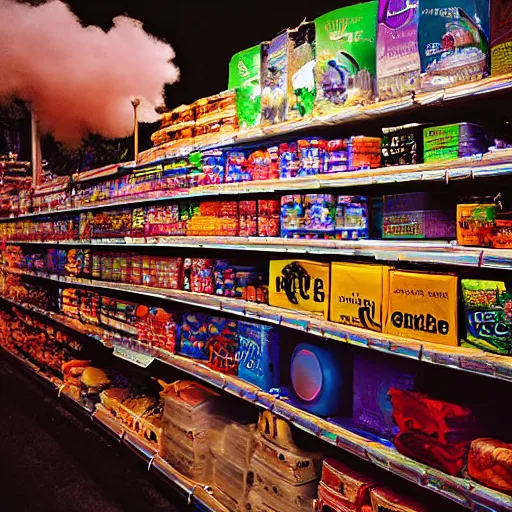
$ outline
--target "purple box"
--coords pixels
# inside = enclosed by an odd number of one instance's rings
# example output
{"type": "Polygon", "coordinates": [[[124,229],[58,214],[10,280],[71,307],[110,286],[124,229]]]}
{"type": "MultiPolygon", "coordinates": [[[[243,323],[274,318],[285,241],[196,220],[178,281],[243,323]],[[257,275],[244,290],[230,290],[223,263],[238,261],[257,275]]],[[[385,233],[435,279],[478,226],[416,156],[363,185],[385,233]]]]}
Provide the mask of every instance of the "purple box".
{"type": "Polygon", "coordinates": [[[420,192],[383,196],[383,239],[454,239],[456,235],[456,218],[455,209],[449,197],[444,195],[420,192]]]}
{"type": "Polygon", "coordinates": [[[420,55],[418,49],[418,35],[419,7],[418,2],[409,2],[409,0],[379,0],[379,8],[377,34],[377,71],[379,98],[385,100],[410,94],[419,88],[420,66],[420,55]]]}
{"type": "Polygon", "coordinates": [[[385,438],[392,438],[395,426],[392,413],[392,405],[388,392],[391,387],[400,390],[413,390],[416,377],[416,373],[410,371],[410,364],[392,357],[368,351],[356,354],[354,358],[353,401],[353,419],[356,426],[385,438]]]}

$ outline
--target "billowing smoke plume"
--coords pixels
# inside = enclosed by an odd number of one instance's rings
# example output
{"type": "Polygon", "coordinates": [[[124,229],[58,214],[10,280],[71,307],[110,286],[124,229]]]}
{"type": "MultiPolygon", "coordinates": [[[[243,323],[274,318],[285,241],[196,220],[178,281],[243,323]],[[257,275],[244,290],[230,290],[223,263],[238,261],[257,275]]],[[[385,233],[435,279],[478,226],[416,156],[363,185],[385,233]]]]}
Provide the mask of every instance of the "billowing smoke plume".
{"type": "Polygon", "coordinates": [[[124,16],[115,18],[112,29],[106,32],[97,27],[84,27],[65,4],[57,0],[34,7],[8,0],[0,0],[0,101],[15,95],[29,102],[40,120],[42,130],[52,132],[57,139],[66,142],[76,143],[88,132],[98,133],[106,137],[125,137],[133,131],[133,109],[131,103],[132,98],[140,98],[139,117],[141,121],[152,122],[158,118],[153,108],[163,103],[163,84],[178,81],[179,71],[172,61],[175,55],[171,46],[152,37],[143,30],[141,23],[124,16]]]}

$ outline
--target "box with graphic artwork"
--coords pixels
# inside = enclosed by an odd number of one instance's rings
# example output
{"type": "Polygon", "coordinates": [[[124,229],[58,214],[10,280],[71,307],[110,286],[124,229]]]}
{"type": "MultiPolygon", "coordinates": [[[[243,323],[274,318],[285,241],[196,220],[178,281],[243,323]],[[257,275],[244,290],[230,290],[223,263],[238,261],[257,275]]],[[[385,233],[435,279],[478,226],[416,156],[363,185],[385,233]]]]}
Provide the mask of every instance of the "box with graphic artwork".
{"type": "Polygon", "coordinates": [[[237,351],[237,322],[226,318],[214,317],[193,313],[185,313],[183,317],[181,328],[178,352],[182,355],[195,359],[201,360],[216,370],[225,373],[236,373],[237,365],[236,355],[237,351]]]}
{"type": "Polygon", "coordinates": [[[317,64],[316,65],[317,108],[322,112],[341,106],[350,106],[369,103],[374,100],[376,65],[376,34],[378,2],[372,1],[337,9],[315,19],[317,64]]]}
{"type": "Polygon", "coordinates": [[[453,239],[456,234],[456,227],[455,210],[450,196],[439,194],[419,192],[383,196],[383,239],[453,239]]]}
{"type": "Polygon", "coordinates": [[[272,260],[270,264],[269,293],[269,304],[275,306],[298,311],[306,311],[316,314],[324,319],[328,318],[330,279],[330,267],[328,263],[300,260],[272,260]]]}
{"type": "Polygon", "coordinates": [[[512,72],[512,3],[508,0],[492,0],[491,9],[491,72],[493,76],[505,74],[512,72]]]}
{"type": "Polygon", "coordinates": [[[362,196],[338,196],[337,201],[335,217],[335,235],[336,239],[347,240],[355,240],[368,238],[369,231],[367,198],[362,196]]]}
{"type": "Polygon", "coordinates": [[[467,158],[483,154],[487,152],[486,132],[481,126],[469,123],[460,123],[449,125],[424,128],[424,163],[435,163],[442,162],[459,158],[467,158]]]}
{"type": "Polygon", "coordinates": [[[261,94],[261,124],[266,125],[286,121],[288,113],[288,72],[290,48],[291,43],[287,29],[269,42],[263,57],[261,76],[262,89],[261,94]]]}
{"type": "Polygon", "coordinates": [[[506,290],[505,282],[462,279],[461,284],[465,310],[466,330],[466,341],[470,344],[485,350],[501,354],[512,355],[512,293],[506,290]]]}
{"type": "Polygon", "coordinates": [[[404,165],[412,165],[423,162],[423,129],[422,125],[415,123],[407,125],[387,128],[383,128],[382,149],[382,167],[404,165]]]}
{"type": "Polygon", "coordinates": [[[291,46],[288,72],[289,76],[289,107],[288,118],[302,117],[312,113],[316,96],[315,73],[315,26],[314,22],[303,22],[295,29],[290,31],[291,46]]]}
{"type": "Polygon", "coordinates": [[[315,33],[315,25],[311,22],[304,22],[295,29],[287,29],[272,39],[264,49],[262,59],[261,124],[272,124],[308,114],[312,111],[316,94],[314,73],[315,61],[314,49],[315,33]]]}
{"type": "Polygon", "coordinates": [[[392,335],[451,346],[458,346],[459,342],[458,331],[458,307],[457,287],[458,279],[455,275],[420,272],[390,270],[390,279],[388,314],[384,332],[392,335]]]}
{"type": "Polygon", "coordinates": [[[279,378],[279,332],[276,327],[268,326],[246,322],[238,322],[238,376],[242,379],[257,386],[262,389],[268,391],[272,388],[279,387],[280,383],[279,378]]]}
{"type": "Polygon", "coordinates": [[[261,57],[262,45],[257,45],[237,53],[231,58],[229,66],[229,76],[228,89],[236,89],[236,104],[239,123],[241,128],[247,128],[259,124],[260,116],[261,96],[261,86],[260,82],[261,70],[261,57]]]}
{"type": "Polygon", "coordinates": [[[488,201],[482,203],[457,204],[457,243],[462,246],[478,246],[489,245],[489,241],[496,221],[497,207],[495,203],[488,201]]]}
{"type": "Polygon", "coordinates": [[[331,268],[330,320],[335,322],[381,332],[387,315],[389,284],[389,275],[391,268],[379,265],[333,262],[331,268]]]}
{"type": "Polygon", "coordinates": [[[395,432],[396,428],[393,418],[391,401],[388,393],[390,388],[410,391],[414,389],[416,374],[410,368],[410,364],[404,360],[383,354],[365,350],[356,353],[354,359],[353,387],[354,391],[353,406],[353,419],[356,426],[363,429],[374,433],[384,438],[391,438],[395,432]]]}
{"type": "Polygon", "coordinates": [[[420,65],[420,57],[418,49],[418,38],[419,4],[408,0],[379,0],[378,24],[377,29],[377,65],[378,95],[380,100],[385,100],[403,96],[413,93],[419,87],[420,65]]]}
{"type": "Polygon", "coordinates": [[[444,0],[422,0],[420,4],[419,39],[419,47],[421,62],[421,86],[423,90],[434,90],[484,78],[488,75],[490,26],[489,15],[489,0],[459,0],[453,3],[448,3],[444,0]]]}

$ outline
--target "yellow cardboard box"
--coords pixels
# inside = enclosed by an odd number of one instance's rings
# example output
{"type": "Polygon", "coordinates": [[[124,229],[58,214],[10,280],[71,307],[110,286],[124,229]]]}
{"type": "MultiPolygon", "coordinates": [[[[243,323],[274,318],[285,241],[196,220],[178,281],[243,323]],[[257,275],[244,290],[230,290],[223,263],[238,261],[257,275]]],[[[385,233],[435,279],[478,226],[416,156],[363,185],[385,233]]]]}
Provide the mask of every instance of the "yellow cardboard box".
{"type": "Polygon", "coordinates": [[[331,270],[330,317],[331,321],[347,325],[359,327],[381,332],[387,316],[390,267],[379,265],[333,262],[331,270]]]}
{"type": "Polygon", "coordinates": [[[328,319],[330,279],[330,265],[326,263],[300,260],[272,260],[270,264],[269,291],[269,305],[300,311],[306,311],[320,315],[324,319],[328,319]]]}
{"type": "Polygon", "coordinates": [[[457,346],[459,342],[457,322],[457,277],[449,274],[440,274],[421,272],[415,272],[392,270],[390,274],[390,282],[388,315],[385,332],[394,335],[430,342],[453,346],[457,346]]]}

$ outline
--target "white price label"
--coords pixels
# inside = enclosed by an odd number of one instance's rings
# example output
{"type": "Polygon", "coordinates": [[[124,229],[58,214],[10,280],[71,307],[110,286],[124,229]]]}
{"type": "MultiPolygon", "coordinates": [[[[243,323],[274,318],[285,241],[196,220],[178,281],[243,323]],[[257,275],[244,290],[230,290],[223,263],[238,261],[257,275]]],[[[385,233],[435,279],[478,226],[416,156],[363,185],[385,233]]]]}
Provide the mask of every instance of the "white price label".
{"type": "Polygon", "coordinates": [[[114,346],[114,355],[120,358],[130,362],[144,368],[146,368],[154,361],[154,357],[134,351],[125,347],[121,346],[114,346]]]}

